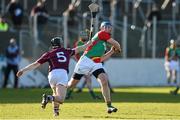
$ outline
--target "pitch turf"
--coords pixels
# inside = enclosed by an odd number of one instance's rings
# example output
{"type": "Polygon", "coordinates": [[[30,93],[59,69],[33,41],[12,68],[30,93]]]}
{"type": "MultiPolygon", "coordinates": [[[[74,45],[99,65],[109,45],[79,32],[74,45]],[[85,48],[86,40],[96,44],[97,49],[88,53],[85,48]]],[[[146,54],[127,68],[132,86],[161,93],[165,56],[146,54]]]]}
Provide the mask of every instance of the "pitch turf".
{"type": "MultiPolygon", "coordinates": [[[[106,112],[106,106],[103,100],[93,100],[90,96],[86,88],[83,93],[74,93],[72,99],[65,101],[61,108],[60,112],[60,116],[55,119],[116,119],[163,119],[161,120],[168,119],[180,119],[180,95],[175,96],[169,94],[169,90],[172,90],[172,88],[162,87],[153,87],[155,88],[149,87],[146,88],[142,87],[128,87],[126,88],[118,88],[114,89],[115,93],[112,94],[113,104],[115,106],[120,110],[116,113],[108,114],[106,112]]],[[[41,98],[42,93],[51,93],[51,89],[0,89],[0,120],[3,119],[54,119],[52,112],[52,105],[48,103],[47,109],[42,110],[40,106],[41,98]]],[[[95,88],[96,94],[101,95],[100,90],[95,88]]]]}

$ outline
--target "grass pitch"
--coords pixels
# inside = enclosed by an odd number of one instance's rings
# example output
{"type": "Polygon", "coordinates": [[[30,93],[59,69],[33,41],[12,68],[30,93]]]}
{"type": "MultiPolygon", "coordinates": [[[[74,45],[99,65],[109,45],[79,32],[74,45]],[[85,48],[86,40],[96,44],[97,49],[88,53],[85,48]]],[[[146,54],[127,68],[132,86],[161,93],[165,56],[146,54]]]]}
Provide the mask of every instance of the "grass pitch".
{"type": "MultiPolygon", "coordinates": [[[[115,119],[163,119],[161,120],[168,119],[180,119],[180,95],[173,96],[169,94],[169,90],[173,89],[169,87],[153,87],[155,88],[149,87],[146,88],[142,87],[128,87],[126,88],[117,88],[113,90],[116,92],[112,94],[113,104],[115,106],[119,109],[117,113],[110,114],[106,113],[106,105],[103,101],[103,99],[99,100],[93,100],[90,96],[86,89],[81,93],[73,93],[73,98],[65,101],[65,103],[61,106],[60,111],[60,116],[55,119],[86,119],[84,120],[93,119],[108,119],[106,120],[115,119]]],[[[54,119],[53,115],[52,106],[51,104],[48,104],[46,109],[42,111],[40,104],[41,100],[41,96],[44,92],[51,94],[51,89],[0,89],[0,120],[3,119],[54,119]]],[[[100,89],[95,89],[96,93],[101,96],[100,89]]]]}

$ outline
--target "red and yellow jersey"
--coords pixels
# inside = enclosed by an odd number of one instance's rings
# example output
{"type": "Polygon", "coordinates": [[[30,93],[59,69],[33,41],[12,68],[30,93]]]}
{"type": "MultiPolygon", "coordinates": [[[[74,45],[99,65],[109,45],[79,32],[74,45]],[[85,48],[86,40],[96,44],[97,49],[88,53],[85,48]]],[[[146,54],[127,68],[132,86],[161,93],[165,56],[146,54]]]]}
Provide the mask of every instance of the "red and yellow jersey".
{"type": "Polygon", "coordinates": [[[104,31],[100,31],[94,35],[92,39],[92,45],[86,48],[85,53],[84,51],[84,55],[90,58],[94,61],[96,62],[100,62],[101,59],[100,58],[104,55],[107,48],[106,49],[107,43],[107,41],[111,38],[111,34],[104,31]]]}

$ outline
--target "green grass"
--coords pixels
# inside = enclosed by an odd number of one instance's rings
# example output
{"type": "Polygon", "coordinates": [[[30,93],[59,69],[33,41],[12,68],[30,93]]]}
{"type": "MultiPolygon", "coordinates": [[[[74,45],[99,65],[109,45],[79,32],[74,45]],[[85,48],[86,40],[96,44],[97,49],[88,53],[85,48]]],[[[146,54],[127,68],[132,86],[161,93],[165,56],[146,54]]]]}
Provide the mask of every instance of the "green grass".
{"type": "MultiPolygon", "coordinates": [[[[85,120],[92,119],[163,119],[161,120],[168,119],[180,119],[180,95],[175,96],[168,93],[173,88],[167,87],[145,87],[147,88],[141,87],[128,87],[124,88],[116,88],[114,93],[112,94],[113,104],[115,106],[120,110],[116,113],[108,114],[106,112],[106,104],[101,100],[93,100],[90,96],[86,88],[83,93],[74,93],[72,99],[68,100],[61,106],[60,111],[60,115],[57,119],[87,119],[85,120]]],[[[52,109],[52,105],[48,104],[47,108],[43,111],[40,106],[41,98],[42,93],[51,93],[51,89],[0,89],[0,119],[54,119],[52,109]]],[[[100,90],[95,88],[96,94],[101,95],[100,90]]]]}

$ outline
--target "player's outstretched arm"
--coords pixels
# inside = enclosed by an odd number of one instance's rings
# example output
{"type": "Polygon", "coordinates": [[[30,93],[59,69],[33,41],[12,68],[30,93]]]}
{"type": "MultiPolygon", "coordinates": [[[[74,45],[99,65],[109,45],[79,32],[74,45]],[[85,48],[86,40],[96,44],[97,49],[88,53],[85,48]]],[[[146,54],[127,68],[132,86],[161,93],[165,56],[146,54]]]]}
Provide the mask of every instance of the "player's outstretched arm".
{"type": "Polygon", "coordinates": [[[37,62],[32,62],[34,63],[30,64],[27,66],[21,69],[17,72],[16,76],[19,77],[25,72],[31,70],[32,70],[40,66],[41,64],[37,62]]]}
{"type": "Polygon", "coordinates": [[[91,45],[91,43],[93,42],[89,41],[87,43],[81,46],[79,46],[75,48],[74,47],[75,53],[76,54],[80,53],[78,52],[86,51],[84,50],[88,47],[87,46],[91,45]]]}

